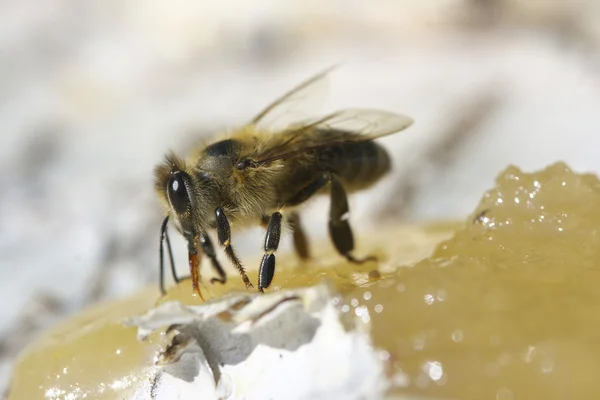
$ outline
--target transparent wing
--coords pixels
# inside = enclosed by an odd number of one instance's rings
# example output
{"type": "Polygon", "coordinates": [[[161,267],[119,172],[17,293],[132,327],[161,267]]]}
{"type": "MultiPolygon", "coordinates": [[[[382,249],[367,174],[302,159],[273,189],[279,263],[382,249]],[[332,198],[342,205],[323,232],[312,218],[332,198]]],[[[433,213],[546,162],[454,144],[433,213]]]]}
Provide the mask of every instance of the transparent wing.
{"type": "Polygon", "coordinates": [[[329,86],[329,73],[338,66],[334,65],[313,76],[292,89],[266,107],[252,119],[251,123],[261,129],[269,131],[277,131],[286,128],[292,121],[312,116],[321,108],[327,98],[329,86]]]}
{"type": "MultiPolygon", "coordinates": [[[[312,120],[308,120],[301,123],[301,127],[309,127],[321,130],[338,131],[352,133],[354,134],[351,140],[357,140],[359,141],[370,140],[398,132],[407,128],[414,123],[413,119],[407,116],[382,110],[372,109],[353,108],[338,111],[321,118],[316,118],[312,120]]],[[[290,126],[294,130],[294,125],[290,126]]]]}
{"type": "Polygon", "coordinates": [[[266,163],[321,148],[372,140],[405,130],[414,123],[413,119],[404,115],[373,109],[346,109],[321,117],[291,125],[286,130],[287,139],[280,144],[264,152],[259,158],[258,163],[266,163]]]}

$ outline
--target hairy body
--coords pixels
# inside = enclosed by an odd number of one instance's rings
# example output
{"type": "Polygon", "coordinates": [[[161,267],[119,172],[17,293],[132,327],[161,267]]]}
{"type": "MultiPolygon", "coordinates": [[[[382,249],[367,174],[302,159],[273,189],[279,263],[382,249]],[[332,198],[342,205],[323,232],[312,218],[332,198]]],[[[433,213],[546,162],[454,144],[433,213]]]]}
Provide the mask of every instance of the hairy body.
{"type": "MultiPolygon", "coordinates": [[[[265,120],[306,97],[307,92],[326,76],[326,71],[306,81],[268,106],[248,124],[215,141],[203,144],[185,160],[171,153],[166,157],[166,161],[155,168],[155,188],[164,206],[166,215],[161,228],[161,288],[164,293],[163,270],[163,238],[171,252],[166,228],[169,220],[187,240],[194,291],[199,295],[199,250],[203,250],[210,259],[219,276],[211,281],[225,282],[226,275],[217,258],[208,231],[215,228],[221,246],[240,274],[247,288],[252,287],[243,267],[232,246],[230,221],[237,226],[259,223],[267,227],[264,248],[265,252],[259,270],[258,290],[262,291],[270,285],[275,269],[275,253],[280,241],[283,213],[288,213],[287,217],[293,229],[295,246],[300,258],[309,258],[308,244],[300,224],[298,214],[291,210],[318,194],[329,193],[331,200],[329,216],[329,234],[338,252],[352,262],[360,263],[374,258],[357,259],[352,255],[354,241],[348,220],[348,209],[347,193],[366,189],[374,184],[391,169],[390,158],[384,148],[372,140],[403,130],[412,124],[412,118],[379,110],[359,109],[345,109],[315,119],[294,123],[275,131],[261,127],[265,120]]],[[[175,273],[171,256],[171,265],[174,278],[178,280],[175,273]]]]}
{"type": "MultiPolygon", "coordinates": [[[[157,169],[157,190],[167,213],[171,211],[165,184],[172,170],[185,171],[195,182],[205,190],[196,190],[198,201],[191,201],[194,214],[202,218],[194,218],[196,227],[185,226],[176,215],[172,215],[172,220],[182,235],[184,229],[200,231],[215,227],[214,209],[221,207],[234,225],[245,225],[255,223],[265,216],[282,209],[300,205],[295,196],[326,173],[331,173],[338,177],[347,192],[351,193],[369,188],[391,169],[390,158],[386,150],[378,144],[370,141],[337,145],[294,155],[285,160],[276,160],[269,164],[252,167],[251,162],[256,160],[269,148],[279,146],[289,139],[287,134],[274,135],[247,128],[200,148],[186,161],[173,155],[167,156],[166,162],[157,169]],[[240,169],[236,166],[245,161],[250,162],[249,166],[240,169]]],[[[326,140],[356,135],[350,132],[332,132],[315,130],[312,135],[327,136],[326,140]]],[[[322,188],[313,194],[326,194],[326,188],[322,188]]]]}

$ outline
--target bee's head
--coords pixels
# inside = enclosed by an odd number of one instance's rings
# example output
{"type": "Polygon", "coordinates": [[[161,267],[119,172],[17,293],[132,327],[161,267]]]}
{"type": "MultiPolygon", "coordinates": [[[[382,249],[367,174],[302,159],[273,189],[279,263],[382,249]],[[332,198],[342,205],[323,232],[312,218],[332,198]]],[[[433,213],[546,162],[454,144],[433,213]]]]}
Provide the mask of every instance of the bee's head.
{"type": "Polygon", "coordinates": [[[185,236],[198,234],[200,230],[204,230],[203,222],[207,220],[206,207],[207,194],[205,192],[205,183],[198,181],[198,177],[191,173],[189,173],[184,161],[173,154],[169,154],[166,158],[166,162],[156,167],[155,172],[155,188],[166,209],[166,210],[177,229],[185,236]]]}

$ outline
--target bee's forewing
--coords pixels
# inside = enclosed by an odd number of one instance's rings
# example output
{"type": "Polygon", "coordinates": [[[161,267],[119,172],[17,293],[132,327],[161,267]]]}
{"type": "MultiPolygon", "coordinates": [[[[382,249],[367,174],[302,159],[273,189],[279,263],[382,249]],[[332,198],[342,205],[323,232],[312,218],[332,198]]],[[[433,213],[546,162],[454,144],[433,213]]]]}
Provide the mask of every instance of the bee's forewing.
{"type": "Polygon", "coordinates": [[[302,125],[307,126],[311,126],[321,130],[334,130],[358,134],[357,140],[373,139],[395,133],[403,130],[411,126],[415,121],[411,118],[404,115],[376,109],[369,109],[353,108],[342,110],[332,113],[327,116],[311,120],[303,121],[302,125]]]}
{"type": "Polygon", "coordinates": [[[331,66],[303,82],[274,101],[257,114],[251,122],[254,125],[259,129],[276,132],[284,129],[291,124],[301,119],[313,117],[319,113],[327,98],[329,91],[329,73],[337,66],[331,66]]]}
{"type": "Polygon", "coordinates": [[[288,136],[282,144],[269,149],[258,157],[257,163],[266,163],[285,158],[305,152],[330,146],[368,141],[404,130],[413,124],[413,119],[403,115],[375,109],[345,109],[319,118],[304,121],[292,125],[287,128],[288,136]],[[316,131],[331,131],[332,135],[316,135],[307,133],[316,131]]]}

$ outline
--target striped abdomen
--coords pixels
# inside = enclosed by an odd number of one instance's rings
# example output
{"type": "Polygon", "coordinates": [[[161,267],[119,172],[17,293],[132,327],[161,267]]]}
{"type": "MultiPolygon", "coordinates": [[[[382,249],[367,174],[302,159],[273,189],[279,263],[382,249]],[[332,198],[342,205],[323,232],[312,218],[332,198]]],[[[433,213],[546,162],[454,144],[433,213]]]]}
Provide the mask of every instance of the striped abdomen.
{"type": "Polygon", "coordinates": [[[318,162],[321,167],[337,175],[340,179],[348,191],[360,190],[368,187],[374,184],[386,173],[391,169],[391,161],[387,152],[383,147],[372,141],[361,142],[342,145],[324,149],[317,152],[318,162]]]}

